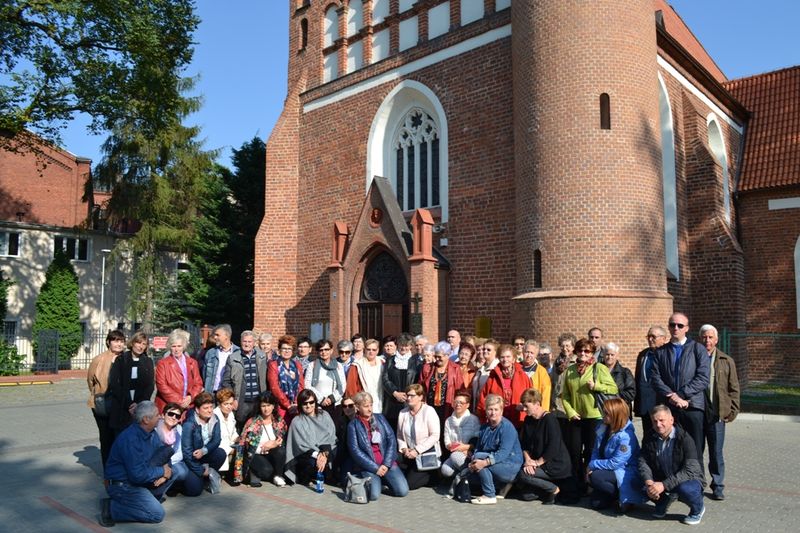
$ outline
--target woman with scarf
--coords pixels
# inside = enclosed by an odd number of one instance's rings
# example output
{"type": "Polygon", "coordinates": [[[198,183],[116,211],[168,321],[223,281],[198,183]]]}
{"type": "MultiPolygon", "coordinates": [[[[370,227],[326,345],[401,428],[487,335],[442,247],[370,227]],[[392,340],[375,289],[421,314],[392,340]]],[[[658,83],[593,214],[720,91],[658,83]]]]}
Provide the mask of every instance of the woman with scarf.
{"type": "Polygon", "coordinates": [[[344,395],[346,380],[343,367],[333,355],[333,346],[330,340],[324,339],[317,342],[318,358],[308,365],[305,371],[304,380],[305,386],[314,392],[319,406],[327,412],[335,422],[341,417],[340,403],[344,395]]]}
{"type": "Polygon", "coordinates": [[[381,377],[384,395],[382,412],[386,417],[392,427],[397,427],[399,413],[406,406],[406,389],[409,385],[417,383],[422,364],[418,357],[414,357],[412,351],[413,339],[389,337],[384,338],[384,349],[388,355],[381,377]],[[396,352],[390,356],[387,346],[394,346],[396,342],[399,345],[396,352]]]}
{"type": "Polygon", "coordinates": [[[597,347],[594,342],[583,337],[575,344],[576,362],[567,369],[561,397],[568,422],[565,439],[572,463],[573,471],[581,492],[585,492],[587,486],[585,473],[594,445],[596,428],[602,419],[603,414],[596,404],[595,393],[618,394],[618,388],[606,365],[596,363],[594,356],[597,347]]]}
{"type": "Polygon", "coordinates": [[[328,413],[319,406],[315,392],[310,389],[304,389],[298,395],[297,401],[299,409],[298,415],[294,418],[289,428],[287,439],[285,476],[291,481],[302,485],[306,485],[313,481],[318,472],[325,473],[335,456],[336,446],[336,430],[334,422],[328,413]]]}
{"type": "Polygon", "coordinates": [[[206,480],[214,478],[219,481],[219,470],[226,458],[225,450],[220,447],[221,439],[221,433],[219,421],[214,413],[214,398],[209,392],[202,392],[193,398],[194,408],[190,409],[183,424],[181,444],[184,461],[188,467],[187,482],[191,484],[198,483],[202,486],[206,480]]]}
{"type": "Polygon", "coordinates": [[[261,480],[271,480],[278,487],[286,487],[286,482],[283,477],[286,458],[286,447],[283,442],[286,434],[286,424],[278,412],[278,399],[268,390],[261,395],[251,418],[247,420],[239,441],[240,445],[235,459],[233,480],[235,484],[241,483],[250,473],[250,486],[261,487],[261,480]]]}
{"type": "Polygon", "coordinates": [[[156,427],[156,433],[162,444],[171,448],[173,453],[169,460],[172,470],[171,480],[174,480],[171,486],[172,489],[180,489],[184,495],[192,497],[201,494],[203,487],[202,480],[196,476],[189,476],[189,470],[184,458],[182,448],[182,426],[179,424],[185,410],[178,404],[170,401],[162,410],[162,418],[156,427]]]}
{"type": "Polygon", "coordinates": [[[269,361],[267,375],[268,387],[277,402],[278,415],[284,419],[289,412],[293,416],[296,409],[295,401],[298,393],[304,388],[304,379],[302,363],[294,357],[296,342],[294,337],[286,335],[281,337],[278,342],[279,359],[269,361]]]}
{"type": "Polygon", "coordinates": [[[395,461],[397,454],[395,435],[384,416],[372,410],[373,403],[371,395],[363,391],[356,394],[353,399],[356,406],[357,415],[347,426],[347,447],[350,451],[355,473],[361,477],[370,479],[368,500],[374,501],[378,499],[385,484],[394,496],[402,497],[407,495],[409,488],[405,477],[395,461]]]}

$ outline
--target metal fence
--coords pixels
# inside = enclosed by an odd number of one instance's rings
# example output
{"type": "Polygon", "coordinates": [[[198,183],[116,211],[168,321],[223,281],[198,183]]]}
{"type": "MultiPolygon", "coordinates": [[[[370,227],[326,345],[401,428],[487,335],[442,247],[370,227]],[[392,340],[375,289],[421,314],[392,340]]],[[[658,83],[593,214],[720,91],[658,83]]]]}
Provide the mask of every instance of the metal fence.
{"type": "Polygon", "coordinates": [[[723,328],[719,333],[719,348],[736,359],[739,376],[741,384],[765,382],[779,384],[796,385],[800,384],[800,358],[796,354],[800,353],[800,334],[778,333],[735,332],[723,328]],[[746,360],[746,364],[741,363],[746,360]]]}
{"type": "MultiPolygon", "coordinates": [[[[62,344],[66,339],[56,331],[41,331],[36,338],[29,336],[7,336],[5,339],[8,344],[16,347],[17,353],[23,356],[20,366],[20,372],[56,373],[60,370],[73,369],[87,369],[93,358],[107,350],[105,342],[106,335],[98,332],[88,332],[79,339],[77,354],[68,359],[59,359],[59,353],[62,344]]],[[[170,332],[157,332],[147,335],[150,341],[147,353],[157,361],[167,352],[167,348],[157,349],[153,347],[153,338],[158,337],[167,337],[170,332]]],[[[187,352],[191,353],[200,346],[200,331],[197,326],[189,324],[183,327],[190,335],[190,344],[187,348],[187,352]]],[[[133,332],[126,332],[128,339],[133,332]]]]}

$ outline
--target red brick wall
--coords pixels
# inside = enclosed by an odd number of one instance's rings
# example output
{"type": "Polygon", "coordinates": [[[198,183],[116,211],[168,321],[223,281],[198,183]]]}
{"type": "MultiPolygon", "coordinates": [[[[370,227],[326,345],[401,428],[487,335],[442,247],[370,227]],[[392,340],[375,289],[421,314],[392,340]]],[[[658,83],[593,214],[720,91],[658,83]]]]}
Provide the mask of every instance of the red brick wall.
{"type": "Polygon", "coordinates": [[[76,227],[85,223],[89,213],[89,205],[82,200],[85,182],[90,176],[90,160],[80,159],[66,152],[41,145],[34,153],[27,148],[21,148],[17,151],[0,150],[0,220],[18,221],[17,212],[25,213],[21,221],[65,227],[76,227]]]}

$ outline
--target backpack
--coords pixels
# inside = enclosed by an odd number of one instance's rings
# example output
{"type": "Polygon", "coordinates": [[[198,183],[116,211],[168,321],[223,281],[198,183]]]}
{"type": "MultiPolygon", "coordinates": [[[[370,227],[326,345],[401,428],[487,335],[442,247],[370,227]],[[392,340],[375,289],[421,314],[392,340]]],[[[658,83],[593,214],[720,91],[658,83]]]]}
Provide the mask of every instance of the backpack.
{"type": "Polygon", "coordinates": [[[470,487],[468,479],[469,473],[468,467],[466,467],[455,475],[451,487],[452,498],[456,501],[463,503],[469,503],[472,498],[470,487]]]}
{"type": "Polygon", "coordinates": [[[370,478],[361,478],[348,472],[346,485],[344,493],[344,501],[359,504],[367,504],[369,501],[367,491],[370,482],[370,478]]]}

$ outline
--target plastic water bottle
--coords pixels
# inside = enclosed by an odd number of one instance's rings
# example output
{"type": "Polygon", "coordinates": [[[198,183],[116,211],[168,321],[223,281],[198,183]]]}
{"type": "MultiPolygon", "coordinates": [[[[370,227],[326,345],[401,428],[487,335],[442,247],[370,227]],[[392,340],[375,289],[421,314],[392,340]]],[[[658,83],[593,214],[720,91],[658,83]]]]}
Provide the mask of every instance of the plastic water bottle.
{"type": "Polygon", "coordinates": [[[320,494],[324,492],[324,486],[325,476],[323,472],[317,472],[316,475],[315,482],[314,491],[320,494]]]}

